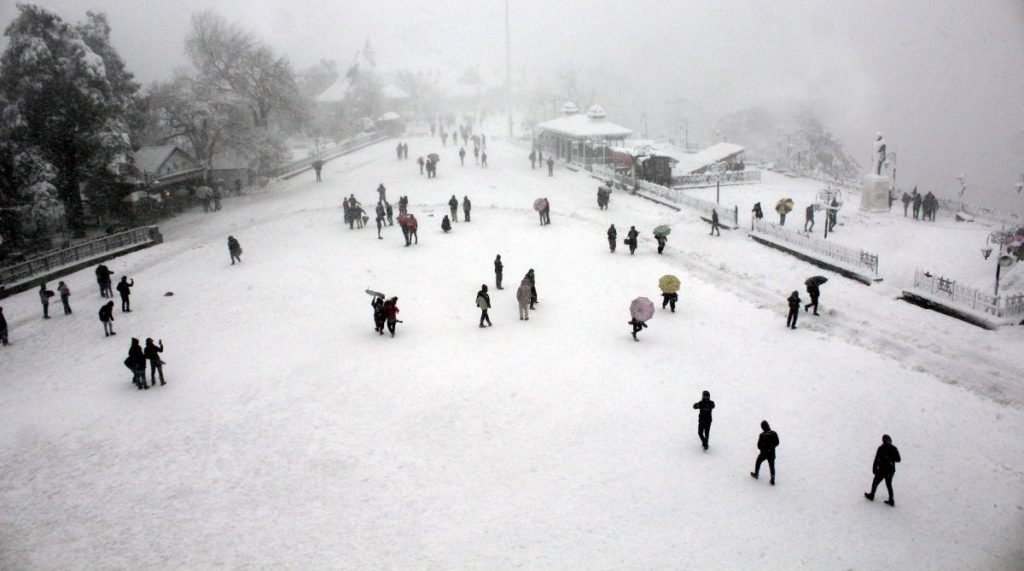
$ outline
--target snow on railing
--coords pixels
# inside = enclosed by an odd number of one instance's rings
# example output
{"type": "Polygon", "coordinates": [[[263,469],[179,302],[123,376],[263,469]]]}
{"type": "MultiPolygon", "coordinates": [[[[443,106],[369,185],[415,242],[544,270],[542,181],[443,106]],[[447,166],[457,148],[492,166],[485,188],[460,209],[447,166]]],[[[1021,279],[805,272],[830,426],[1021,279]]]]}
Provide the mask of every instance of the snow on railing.
{"type": "Polygon", "coordinates": [[[716,173],[702,174],[691,174],[672,177],[672,187],[688,187],[695,188],[713,186],[717,184],[728,185],[755,183],[761,181],[761,170],[756,170],[733,171],[727,171],[720,174],[716,173]]]}
{"type": "Polygon", "coordinates": [[[945,198],[937,198],[941,210],[955,213],[961,209],[972,216],[986,219],[1001,223],[1009,227],[1024,227],[1024,216],[1016,213],[998,210],[967,203],[962,204],[957,200],[945,198]]]}
{"type": "Polygon", "coordinates": [[[154,241],[159,234],[156,226],[146,226],[88,241],[47,254],[35,257],[16,264],[0,268],[0,284],[7,285],[17,283],[34,276],[46,273],[83,260],[87,260],[112,251],[147,242],[154,241]]]}
{"type": "Polygon", "coordinates": [[[962,285],[955,280],[929,273],[919,269],[915,271],[914,288],[920,291],[925,292],[936,298],[945,296],[953,304],[979,312],[987,313],[999,317],[1010,317],[1024,314],[1024,293],[999,296],[992,296],[972,287],[962,285]]]}
{"type": "Polygon", "coordinates": [[[593,168],[594,172],[598,172],[602,176],[617,181],[625,188],[630,189],[635,187],[645,192],[666,200],[698,210],[710,218],[712,210],[717,211],[721,223],[734,227],[738,227],[738,207],[720,204],[690,196],[680,189],[662,186],[641,179],[635,180],[630,174],[615,171],[605,168],[593,168]]]}
{"type": "Polygon", "coordinates": [[[879,260],[877,255],[867,251],[852,248],[806,234],[798,233],[787,230],[770,222],[755,219],[752,223],[752,233],[768,236],[776,241],[792,244],[806,250],[812,251],[854,266],[868,270],[877,277],[879,260]]]}
{"type": "Polygon", "coordinates": [[[326,161],[360,148],[382,141],[390,137],[387,132],[375,132],[373,133],[364,133],[340,142],[331,148],[322,150],[317,153],[311,153],[309,157],[291,161],[275,167],[267,172],[266,176],[275,177],[311,167],[314,160],[326,161]]]}

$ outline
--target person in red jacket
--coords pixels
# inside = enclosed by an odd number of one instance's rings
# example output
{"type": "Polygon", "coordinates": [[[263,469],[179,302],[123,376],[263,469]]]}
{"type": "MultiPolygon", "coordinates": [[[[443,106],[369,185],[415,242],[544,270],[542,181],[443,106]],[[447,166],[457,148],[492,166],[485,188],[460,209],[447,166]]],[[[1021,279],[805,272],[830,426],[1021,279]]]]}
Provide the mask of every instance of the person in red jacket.
{"type": "Polygon", "coordinates": [[[397,306],[398,297],[394,297],[384,303],[384,310],[387,323],[387,327],[391,337],[395,337],[395,331],[396,323],[398,323],[397,316],[399,310],[397,306]]]}

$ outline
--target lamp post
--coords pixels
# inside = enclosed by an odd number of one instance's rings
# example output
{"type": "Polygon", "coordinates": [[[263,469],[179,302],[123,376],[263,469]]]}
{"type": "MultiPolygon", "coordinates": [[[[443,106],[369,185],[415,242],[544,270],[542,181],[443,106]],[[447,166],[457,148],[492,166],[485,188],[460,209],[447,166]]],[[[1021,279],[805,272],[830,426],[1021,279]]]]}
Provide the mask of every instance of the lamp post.
{"type": "Polygon", "coordinates": [[[959,209],[962,213],[964,211],[963,204],[963,199],[967,189],[966,180],[966,174],[964,173],[959,176],[955,178],[960,182],[960,188],[959,197],[960,201],[959,205],[959,209]]]}
{"type": "Polygon", "coordinates": [[[1004,244],[1014,235],[1013,231],[1004,230],[994,231],[989,234],[986,239],[986,244],[981,250],[983,257],[987,260],[994,249],[989,244],[998,244],[999,248],[997,258],[995,282],[994,293],[994,297],[998,298],[1000,276],[1002,267],[1008,267],[1016,263],[1016,259],[1012,256],[1008,254],[1004,255],[1002,251],[1004,244]]]}

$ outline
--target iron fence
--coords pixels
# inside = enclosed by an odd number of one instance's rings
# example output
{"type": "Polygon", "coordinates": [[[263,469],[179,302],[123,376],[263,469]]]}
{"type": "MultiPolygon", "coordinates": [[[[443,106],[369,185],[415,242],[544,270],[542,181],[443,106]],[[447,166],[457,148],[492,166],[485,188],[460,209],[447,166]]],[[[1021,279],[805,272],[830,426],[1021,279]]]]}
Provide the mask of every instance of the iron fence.
{"type": "Polygon", "coordinates": [[[32,258],[0,269],[0,285],[14,284],[39,275],[85,260],[128,247],[152,241],[159,235],[156,226],[147,226],[133,229],[108,236],[88,241],[66,248],[32,258]]]}
{"type": "Polygon", "coordinates": [[[377,132],[373,133],[364,133],[340,142],[331,148],[322,150],[316,153],[312,153],[309,157],[294,160],[269,170],[265,176],[276,177],[307,169],[312,167],[312,162],[317,160],[326,161],[356,150],[384,140],[391,136],[385,132],[377,132]]]}
{"type": "Polygon", "coordinates": [[[990,314],[999,318],[1024,315],[1024,293],[1000,296],[993,296],[974,288],[959,283],[955,280],[942,276],[936,275],[917,269],[914,278],[914,288],[922,292],[926,292],[933,297],[946,297],[952,304],[975,311],[990,314]]]}
{"type": "Polygon", "coordinates": [[[856,267],[868,270],[877,278],[879,261],[878,256],[870,252],[849,247],[806,234],[793,232],[769,222],[755,219],[752,223],[752,233],[765,235],[778,242],[784,242],[837,260],[856,267]]]}
{"type": "Polygon", "coordinates": [[[672,177],[672,187],[685,187],[696,188],[714,186],[717,184],[726,185],[731,185],[753,183],[757,183],[761,181],[761,170],[746,170],[742,171],[727,171],[720,174],[715,173],[705,174],[691,174],[672,177]]]}

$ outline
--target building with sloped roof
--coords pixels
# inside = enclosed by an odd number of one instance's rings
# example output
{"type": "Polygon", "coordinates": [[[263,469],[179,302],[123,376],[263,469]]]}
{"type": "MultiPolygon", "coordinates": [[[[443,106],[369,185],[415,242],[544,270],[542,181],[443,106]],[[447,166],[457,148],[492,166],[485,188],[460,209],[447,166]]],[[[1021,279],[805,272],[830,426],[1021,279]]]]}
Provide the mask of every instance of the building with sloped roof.
{"type": "Polygon", "coordinates": [[[622,145],[628,136],[632,134],[632,130],[607,121],[605,111],[598,105],[592,105],[585,114],[580,114],[575,104],[568,102],[562,108],[563,115],[535,126],[535,145],[549,155],[569,161],[588,165],[594,162],[603,162],[607,160],[609,147],[622,145]]]}

